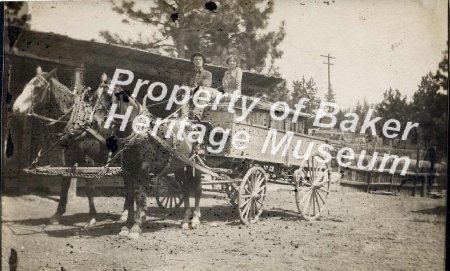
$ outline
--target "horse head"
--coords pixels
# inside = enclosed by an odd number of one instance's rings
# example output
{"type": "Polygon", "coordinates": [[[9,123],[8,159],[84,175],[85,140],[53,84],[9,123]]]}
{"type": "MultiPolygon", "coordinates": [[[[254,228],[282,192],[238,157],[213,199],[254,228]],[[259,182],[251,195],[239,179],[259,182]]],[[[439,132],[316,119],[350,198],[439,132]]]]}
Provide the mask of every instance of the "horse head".
{"type": "Polygon", "coordinates": [[[31,79],[26,85],[22,92],[15,101],[13,105],[13,112],[20,114],[26,114],[34,111],[37,107],[42,106],[43,103],[48,100],[51,90],[52,79],[56,73],[57,69],[53,69],[53,70],[47,73],[42,71],[41,67],[38,67],[36,71],[36,76],[31,79]]]}
{"type": "Polygon", "coordinates": [[[104,73],[101,77],[101,82],[96,92],[99,100],[101,104],[99,108],[101,108],[105,111],[107,111],[107,116],[113,104],[117,106],[114,114],[125,114],[130,105],[133,109],[130,118],[132,120],[138,115],[144,113],[152,119],[155,119],[145,107],[132,97],[130,92],[126,90],[119,86],[115,86],[113,92],[111,93],[108,92],[111,83],[111,79],[104,73]]]}

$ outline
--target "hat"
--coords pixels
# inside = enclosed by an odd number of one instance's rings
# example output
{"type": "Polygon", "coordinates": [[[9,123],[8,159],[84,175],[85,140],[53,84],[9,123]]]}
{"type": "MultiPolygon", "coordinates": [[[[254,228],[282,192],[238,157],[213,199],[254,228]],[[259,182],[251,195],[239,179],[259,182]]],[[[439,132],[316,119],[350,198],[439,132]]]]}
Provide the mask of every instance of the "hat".
{"type": "Polygon", "coordinates": [[[192,57],[190,59],[192,63],[194,59],[194,58],[198,56],[202,57],[204,63],[206,63],[206,59],[202,54],[197,52],[198,53],[194,53],[190,56],[192,57]]]}

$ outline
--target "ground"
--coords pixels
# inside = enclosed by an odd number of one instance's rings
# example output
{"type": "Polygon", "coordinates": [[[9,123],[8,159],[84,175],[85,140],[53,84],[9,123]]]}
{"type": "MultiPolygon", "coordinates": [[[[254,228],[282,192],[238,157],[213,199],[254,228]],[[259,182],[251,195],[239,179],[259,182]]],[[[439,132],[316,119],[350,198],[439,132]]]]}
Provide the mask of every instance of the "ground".
{"type": "Polygon", "coordinates": [[[123,225],[117,222],[124,199],[119,197],[98,197],[96,201],[99,217],[97,225],[88,230],[82,228],[87,220],[87,198],[77,197],[70,203],[63,222],[59,225],[47,225],[48,219],[56,209],[56,198],[31,195],[2,197],[3,218],[2,231],[2,266],[7,267],[11,247],[17,251],[19,270],[332,270],[444,270],[445,214],[445,199],[438,199],[368,194],[360,192],[332,192],[328,198],[327,209],[320,220],[312,222],[301,220],[297,215],[293,191],[285,191],[290,188],[272,184],[261,221],[251,226],[241,225],[236,212],[228,203],[223,194],[207,192],[203,200],[202,227],[196,230],[182,231],[180,226],[183,210],[160,211],[153,198],[148,199],[149,212],[143,235],[137,240],[131,240],[117,235],[123,225]]]}

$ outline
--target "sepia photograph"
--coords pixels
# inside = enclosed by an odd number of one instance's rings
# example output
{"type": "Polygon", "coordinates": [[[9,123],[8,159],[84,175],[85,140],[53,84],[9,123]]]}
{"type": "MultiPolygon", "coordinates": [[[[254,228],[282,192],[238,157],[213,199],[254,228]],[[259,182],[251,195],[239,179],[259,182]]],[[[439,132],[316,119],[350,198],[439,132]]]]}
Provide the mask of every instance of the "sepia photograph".
{"type": "Polygon", "coordinates": [[[367,0],[215,0],[83,0],[75,1],[3,1],[2,126],[1,227],[1,270],[326,270],[445,270],[447,249],[448,97],[448,0],[371,1],[367,0]]]}

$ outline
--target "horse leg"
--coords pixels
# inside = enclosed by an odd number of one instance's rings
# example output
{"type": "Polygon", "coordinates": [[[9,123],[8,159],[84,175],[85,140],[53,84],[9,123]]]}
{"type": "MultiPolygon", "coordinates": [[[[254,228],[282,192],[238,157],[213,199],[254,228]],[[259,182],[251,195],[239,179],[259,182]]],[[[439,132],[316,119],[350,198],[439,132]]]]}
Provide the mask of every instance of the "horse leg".
{"type": "Polygon", "coordinates": [[[94,182],[91,180],[86,179],[86,193],[88,198],[89,206],[89,220],[85,227],[86,228],[87,228],[94,225],[96,222],[96,218],[97,214],[94,202],[95,186],[94,182]]]}
{"type": "Polygon", "coordinates": [[[66,209],[67,202],[68,196],[68,191],[70,186],[70,182],[71,178],[69,177],[63,177],[61,183],[60,198],[57,209],[56,213],[49,219],[50,224],[55,224],[59,223],[62,216],[65,213],[66,209]]]}
{"type": "Polygon", "coordinates": [[[190,183],[186,178],[184,170],[176,172],[175,171],[175,176],[177,180],[182,182],[182,188],[184,205],[184,209],[185,211],[183,220],[181,224],[182,229],[185,230],[190,229],[190,225],[192,217],[192,212],[190,208],[189,198],[190,192],[190,183]]]}
{"type": "Polygon", "coordinates": [[[146,188],[144,183],[142,179],[138,179],[138,188],[135,195],[136,205],[136,210],[134,220],[134,224],[132,228],[130,230],[129,236],[127,236],[131,239],[137,239],[142,232],[142,230],[141,226],[145,219],[145,213],[143,216],[143,212],[146,196],[147,198],[146,188]]]}
{"type": "Polygon", "coordinates": [[[135,208],[134,207],[133,197],[130,196],[130,192],[129,188],[130,184],[128,181],[128,178],[123,178],[124,182],[125,194],[125,200],[122,213],[120,218],[120,222],[130,222],[131,220],[132,219],[128,216],[129,212],[128,210],[131,208],[135,208]]]}
{"type": "MultiPolygon", "coordinates": [[[[126,212],[127,216],[126,220],[126,224],[130,225],[133,223],[134,217],[134,181],[132,177],[128,174],[125,174],[123,178],[125,186],[126,192],[124,208],[124,212],[122,215],[126,212]]],[[[129,229],[125,226],[121,228],[119,235],[120,236],[128,236],[129,234],[129,229]]]]}
{"type": "Polygon", "coordinates": [[[193,179],[193,183],[195,191],[194,190],[195,196],[195,208],[193,213],[192,224],[192,228],[195,229],[199,227],[200,225],[200,219],[201,215],[200,208],[200,201],[202,193],[201,176],[201,175],[197,173],[198,171],[197,169],[196,172],[195,176],[189,176],[193,179]]]}

